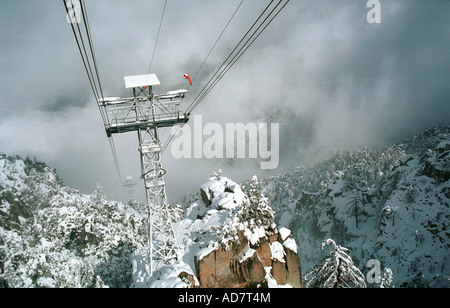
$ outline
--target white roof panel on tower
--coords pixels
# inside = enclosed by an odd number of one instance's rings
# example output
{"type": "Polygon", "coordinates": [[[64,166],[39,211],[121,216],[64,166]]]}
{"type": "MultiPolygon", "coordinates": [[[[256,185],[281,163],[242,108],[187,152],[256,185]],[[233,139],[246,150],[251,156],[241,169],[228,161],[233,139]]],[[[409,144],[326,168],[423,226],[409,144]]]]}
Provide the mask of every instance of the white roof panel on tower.
{"type": "Polygon", "coordinates": [[[126,88],[133,88],[151,86],[155,86],[160,85],[160,82],[158,78],[155,74],[150,74],[146,75],[128,76],[124,77],[124,79],[126,88]]]}

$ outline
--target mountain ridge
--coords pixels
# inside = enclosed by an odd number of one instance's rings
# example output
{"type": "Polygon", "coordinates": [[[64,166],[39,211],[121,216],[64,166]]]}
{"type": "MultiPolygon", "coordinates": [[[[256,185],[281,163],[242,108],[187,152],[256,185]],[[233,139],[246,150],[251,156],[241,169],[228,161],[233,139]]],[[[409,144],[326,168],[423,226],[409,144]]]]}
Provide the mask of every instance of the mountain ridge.
{"type": "Polygon", "coordinates": [[[49,168],[45,163],[24,159],[19,156],[7,156],[1,153],[0,158],[0,287],[99,287],[107,285],[113,287],[128,287],[131,282],[131,261],[128,256],[146,241],[145,217],[130,205],[104,199],[100,185],[96,187],[91,195],[83,195],[78,191],[64,185],[54,169],[49,168]]]}
{"type": "MultiPolygon", "coordinates": [[[[302,273],[306,274],[324,255],[320,247],[322,242],[329,238],[350,249],[349,254],[363,273],[368,274],[367,261],[374,259],[380,261],[383,267],[392,269],[395,287],[450,287],[450,241],[449,220],[450,124],[441,124],[394,145],[381,149],[365,147],[358,151],[338,153],[310,168],[299,168],[278,176],[259,179],[259,188],[274,212],[274,221],[279,229],[286,228],[292,231],[291,235],[297,244],[302,273]]],[[[146,206],[138,203],[124,203],[106,200],[99,185],[93,189],[92,195],[85,195],[65,185],[54,169],[35,159],[0,154],[0,287],[128,287],[137,285],[132,269],[142,258],[147,244],[146,223],[146,206]]],[[[195,237],[206,239],[204,235],[209,222],[195,219],[204,218],[227,220],[224,215],[213,218],[204,205],[194,201],[202,199],[201,190],[187,200],[183,210],[176,208],[179,229],[188,226],[199,227],[195,237]]],[[[183,277],[173,277],[170,265],[159,270],[158,282],[153,280],[153,286],[186,286],[191,274],[195,276],[193,264],[183,277]]],[[[234,184],[223,191],[216,200],[209,199],[213,207],[233,204],[231,198],[241,185],[234,184]]],[[[199,248],[205,249],[206,254],[216,249],[205,242],[199,248]]],[[[211,196],[215,188],[207,185],[208,189],[203,191],[203,197],[211,196]]],[[[182,242],[191,243],[181,232],[178,236],[182,242]]],[[[241,184],[248,187],[250,180],[241,184]]],[[[228,239],[225,232],[221,239],[228,239]]]]}
{"type": "Polygon", "coordinates": [[[392,268],[394,275],[394,285],[398,287],[444,286],[449,287],[450,266],[448,221],[450,217],[448,208],[450,193],[449,185],[450,151],[449,125],[441,124],[385,149],[363,148],[359,151],[338,153],[331,158],[311,168],[300,168],[280,176],[261,180],[262,191],[276,207],[278,225],[290,228],[299,245],[303,273],[318,262],[322,256],[320,244],[328,238],[332,238],[341,245],[351,249],[350,255],[355,259],[357,265],[361,270],[367,269],[366,262],[371,259],[379,260],[385,268],[392,268]]]}

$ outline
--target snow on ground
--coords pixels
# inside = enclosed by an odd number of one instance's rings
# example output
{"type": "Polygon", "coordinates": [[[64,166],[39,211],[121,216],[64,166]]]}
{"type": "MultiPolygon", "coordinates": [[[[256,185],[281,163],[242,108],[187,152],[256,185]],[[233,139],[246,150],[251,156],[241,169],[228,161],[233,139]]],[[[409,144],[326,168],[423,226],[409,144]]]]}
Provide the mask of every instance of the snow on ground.
{"type": "MultiPolygon", "coordinates": [[[[256,245],[262,238],[267,236],[266,229],[262,226],[258,226],[251,229],[236,218],[237,213],[244,204],[246,197],[239,184],[225,177],[218,179],[212,179],[199,187],[203,195],[211,204],[206,206],[205,200],[200,197],[189,205],[186,210],[186,217],[173,225],[177,241],[181,248],[180,259],[172,265],[163,265],[155,271],[153,276],[149,278],[146,260],[148,252],[145,248],[138,252],[133,259],[133,268],[134,282],[133,287],[187,287],[190,283],[179,277],[182,272],[194,275],[195,263],[215,250],[221,245],[226,245],[233,237],[232,233],[238,230],[242,231],[251,244],[256,245]],[[224,237],[224,232],[232,232],[224,237]]],[[[285,262],[283,244],[275,242],[270,245],[273,253],[273,258],[281,262],[285,262]]],[[[291,250],[296,251],[295,239],[287,239],[291,233],[290,229],[282,228],[282,237],[286,240],[284,244],[291,250]]],[[[241,262],[253,256],[256,250],[250,248],[241,257],[241,262]]],[[[276,281],[268,276],[270,286],[278,287],[276,281]]],[[[267,275],[270,275],[270,268],[267,275]]]]}
{"type": "Polygon", "coordinates": [[[364,148],[356,152],[338,153],[327,161],[321,162],[311,169],[299,168],[283,175],[261,180],[262,191],[269,199],[277,214],[277,225],[288,227],[299,245],[298,250],[301,261],[303,274],[307,272],[324,257],[319,244],[328,238],[332,238],[340,245],[351,249],[349,254],[363,273],[367,273],[370,269],[366,267],[367,261],[373,259],[380,261],[383,268],[393,269],[395,287],[431,286],[450,286],[450,236],[449,230],[450,166],[450,129],[448,125],[442,125],[425,131],[404,142],[385,149],[376,149],[364,148]]]}

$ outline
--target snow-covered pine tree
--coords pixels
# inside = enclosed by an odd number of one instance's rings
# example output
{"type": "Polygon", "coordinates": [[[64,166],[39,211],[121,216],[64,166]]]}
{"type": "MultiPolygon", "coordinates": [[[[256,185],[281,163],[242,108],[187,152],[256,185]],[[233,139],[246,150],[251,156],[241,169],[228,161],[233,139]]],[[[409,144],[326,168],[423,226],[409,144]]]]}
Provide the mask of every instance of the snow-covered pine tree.
{"type": "Polygon", "coordinates": [[[348,249],[344,247],[337,245],[334,240],[329,239],[322,243],[322,249],[326,246],[331,246],[331,251],[323,260],[320,264],[316,265],[314,269],[304,277],[308,280],[306,286],[308,288],[366,288],[365,280],[364,276],[359,269],[355,266],[351,257],[347,253],[348,249]],[[310,279],[307,277],[313,277],[310,279]]]}
{"type": "Polygon", "coordinates": [[[238,239],[237,235],[239,231],[250,230],[251,232],[261,227],[267,230],[276,226],[274,221],[275,213],[271,207],[268,200],[260,191],[259,182],[258,178],[255,175],[250,182],[247,189],[244,188],[245,196],[241,206],[236,211],[232,211],[230,216],[224,222],[223,227],[219,230],[217,230],[217,241],[226,246],[231,242],[237,241],[238,239]]]}
{"type": "Polygon", "coordinates": [[[237,214],[239,221],[247,225],[250,229],[258,227],[262,227],[266,228],[270,227],[274,224],[274,220],[275,214],[269,203],[268,199],[260,193],[259,182],[257,176],[253,176],[250,182],[248,189],[245,190],[247,198],[244,201],[243,205],[237,214]]]}
{"type": "Polygon", "coordinates": [[[353,191],[352,189],[352,194],[349,198],[350,202],[346,205],[349,206],[348,210],[348,214],[351,215],[353,214],[355,218],[355,226],[358,230],[359,225],[359,221],[358,216],[360,211],[361,211],[360,207],[362,207],[362,201],[361,192],[355,189],[353,191]]]}
{"type": "Polygon", "coordinates": [[[380,289],[381,288],[391,288],[391,287],[393,280],[393,273],[391,269],[387,268],[386,268],[384,272],[383,276],[381,279],[380,289]]]}
{"type": "Polygon", "coordinates": [[[105,202],[105,198],[103,194],[103,186],[102,188],[101,184],[97,183],[91,195],[91,199],[94,204],[100,208],[102,208],[105,202]]]}

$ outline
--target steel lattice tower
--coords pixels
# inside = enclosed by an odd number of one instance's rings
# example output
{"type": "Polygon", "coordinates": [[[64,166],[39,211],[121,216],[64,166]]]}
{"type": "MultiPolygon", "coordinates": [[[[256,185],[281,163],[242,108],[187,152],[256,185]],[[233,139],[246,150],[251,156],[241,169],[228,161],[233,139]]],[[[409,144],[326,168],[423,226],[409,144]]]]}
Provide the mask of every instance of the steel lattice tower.
{"type": "Polygon", "coordinates": [[[165,183],[165,171],[162,166],[162,149],[159,134],[159,129],[187,123],[190,117],[177,109],[188,90],[183,89],[166,93],[162,95],[154,95],[153,87],[161,84],[155,74],[124,77],[126,88],[133,89],[133,98],[106,98],[99,101],[99,105],[107,110],[108,118],[108,123],[105,127],[108,137],[118,134],[137,131],[141,166],[141,176],[144,181],[147,201],[149,209],[149,263],[150,275],[155,269],[158,262],[169,263],[177,259],[178,249],[172,224],[171,214],[167,201],[165,183]]]}

